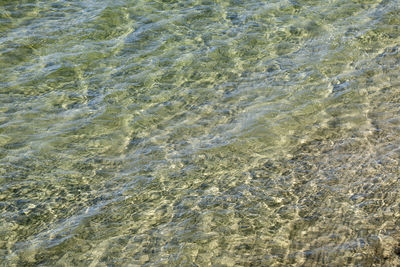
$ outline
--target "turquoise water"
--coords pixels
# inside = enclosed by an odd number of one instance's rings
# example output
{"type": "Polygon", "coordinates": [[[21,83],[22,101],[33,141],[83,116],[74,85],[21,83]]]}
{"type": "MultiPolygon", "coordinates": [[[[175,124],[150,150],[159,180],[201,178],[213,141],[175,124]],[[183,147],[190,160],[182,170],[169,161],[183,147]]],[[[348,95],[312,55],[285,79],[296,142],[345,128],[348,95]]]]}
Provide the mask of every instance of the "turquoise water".
{"type": "Polygon", "coordinates": [[[0,1],[0,261],[3,266],[367,266],[395,266],[400,263],[400,3],[396,0],[200,1],[136,0],[102,1],[86,0],[0,1]]]}

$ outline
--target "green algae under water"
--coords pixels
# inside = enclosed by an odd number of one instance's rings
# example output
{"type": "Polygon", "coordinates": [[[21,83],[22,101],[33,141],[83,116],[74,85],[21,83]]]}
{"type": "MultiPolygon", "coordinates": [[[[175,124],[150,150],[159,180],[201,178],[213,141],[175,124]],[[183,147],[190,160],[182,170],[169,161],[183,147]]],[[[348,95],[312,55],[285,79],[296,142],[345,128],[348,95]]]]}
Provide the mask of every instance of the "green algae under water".
{"type": "Polygon", "coordinates": [[[13,1],[0,0],[0,261],[3,266],[246,266],[394,266],[400,263],[400,0],[199,1],[136,0],[102,1],[87,0],[13,1]]]}

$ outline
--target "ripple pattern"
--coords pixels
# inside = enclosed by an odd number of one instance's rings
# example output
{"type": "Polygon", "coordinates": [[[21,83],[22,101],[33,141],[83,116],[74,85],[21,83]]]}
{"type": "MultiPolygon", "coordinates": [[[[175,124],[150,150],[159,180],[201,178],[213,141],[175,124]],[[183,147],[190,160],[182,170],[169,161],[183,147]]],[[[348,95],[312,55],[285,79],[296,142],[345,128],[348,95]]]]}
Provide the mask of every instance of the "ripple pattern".
{"type": "Polygon", "coordinates": [[[0,1],[0,260],[4,266],[342,266],[400,266],[400,167],[400,31],[399,0],[265,1],[142,0],[134,1],[28,0],[0,1]]]}

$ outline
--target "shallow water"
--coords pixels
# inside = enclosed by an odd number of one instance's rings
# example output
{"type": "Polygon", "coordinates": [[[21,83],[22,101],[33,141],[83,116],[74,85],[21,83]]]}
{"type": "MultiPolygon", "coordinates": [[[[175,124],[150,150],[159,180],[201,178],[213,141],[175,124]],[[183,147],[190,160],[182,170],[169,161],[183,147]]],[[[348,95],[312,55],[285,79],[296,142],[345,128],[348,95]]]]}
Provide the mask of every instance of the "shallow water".
{"type": "Polygon", "coordinates": [[[0,259],[4,266],[38,265],[43,266],[301,266],[371,266],[400,264],[400,14],[399,0],[265,1],[154,1],[34,0],[0,1],[0,259]]]}

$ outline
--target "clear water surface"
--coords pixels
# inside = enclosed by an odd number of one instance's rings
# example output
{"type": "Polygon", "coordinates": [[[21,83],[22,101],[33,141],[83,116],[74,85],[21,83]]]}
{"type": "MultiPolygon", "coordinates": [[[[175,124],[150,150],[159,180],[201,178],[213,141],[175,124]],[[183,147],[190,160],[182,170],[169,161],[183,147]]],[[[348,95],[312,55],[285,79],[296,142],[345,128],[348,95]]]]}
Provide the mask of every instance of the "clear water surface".
{"type": "Polygon", "coordinates": [[[92,0],[0,0],[0,260],[3,266],[380,266],[400,265],[400,0],[246,0],[203,1],[199,0],[120,0],[116,1],[92,0]]]}

